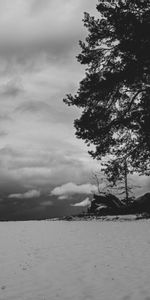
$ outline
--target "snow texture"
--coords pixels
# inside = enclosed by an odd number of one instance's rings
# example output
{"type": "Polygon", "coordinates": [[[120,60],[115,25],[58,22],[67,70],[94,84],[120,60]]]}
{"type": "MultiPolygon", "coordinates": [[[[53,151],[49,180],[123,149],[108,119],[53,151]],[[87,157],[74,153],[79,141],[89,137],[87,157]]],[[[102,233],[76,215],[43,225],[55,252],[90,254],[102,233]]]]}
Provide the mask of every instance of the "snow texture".
{"type": "Polygon", "coordinates": [[[119,222],[102,222],[101,221],[78,221],[74,222],[56,221],[0,222],[0,237],[1,241],[0,250],[0,300],[79,300],[149,300],[150,294],[150,221],[146,220],[119,222]]]}

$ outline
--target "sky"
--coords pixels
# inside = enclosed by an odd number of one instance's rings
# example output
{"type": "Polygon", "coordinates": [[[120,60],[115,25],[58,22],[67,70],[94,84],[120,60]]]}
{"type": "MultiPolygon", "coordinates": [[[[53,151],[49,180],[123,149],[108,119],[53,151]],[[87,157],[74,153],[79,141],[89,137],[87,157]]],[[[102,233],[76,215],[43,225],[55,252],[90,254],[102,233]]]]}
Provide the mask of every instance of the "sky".
{"type": "Polygon", "coordinates": [[[86,32],[82,20],[84,11],[95,14],[97,1],[85,0],[27,0],[0,0],[0,73],[1,77],[0,86],[0,102],[1,107],[0,112],[0,184],[2,189],[9,187],[10,193],[17,193],[23,188],[24,192],[34,189],[39,189],[53,185],[57,185],[64,184],[68,182],[83,183],[87,180],[91,171],[96,165],[92,160],[87,153],[87,149],[82,141],[77,140],[74,133],[73,122],[80,114],[79,110],[73,108],[69,108],[63,103],[63,99],[67,93],[72,93],[76,92],[78,85],[84,74],[84,69],[77,61],[76,56],[80,51],[78,41],[85,38],[86,32]]]}
{"type": "MultiPolygon", "coordinates": [[[[0,196],[7,194],[8,199],[27,199],[40,196],[42,192],[46,192],[61,199],[65,199],[72,193],[84,193],[86,188],[89,193],[97,188],[90,181],[90,177],[93,171],[99,169],[99,163],[91,158],[83,141],[76,139],[73,124],[74,120],[80,116],[80,111],[76,108],[70,108],[63,103],[63,99],[67,93],[75,93],[84,74],[84,67],[77,62],[76,55],[80,53],[78,41],[85,39],[87,32],[82,23],[84,10],[92,15],[96,14],[96,0],[15,0],[0,0],[0,126],[0,196]]],[[[148,186],[147,179],[143,185],[148,186]]],[[[84,202],[88,203],[87,197],[84,202]]]]}

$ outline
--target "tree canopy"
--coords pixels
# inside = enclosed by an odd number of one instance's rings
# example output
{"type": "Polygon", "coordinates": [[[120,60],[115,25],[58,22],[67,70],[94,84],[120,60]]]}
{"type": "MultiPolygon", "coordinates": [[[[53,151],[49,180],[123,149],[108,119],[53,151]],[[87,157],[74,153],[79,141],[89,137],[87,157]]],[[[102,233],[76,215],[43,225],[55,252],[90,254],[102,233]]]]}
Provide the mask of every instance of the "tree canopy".
{"type": "Polygon", "coordinates": [[[86,66],[85,76],[81,82],[76,95],[68,94],[64,102],[69,105],[74,105],[82,109],[82,113],[79,119],[75,119],[76,136],[84,140],[88,146],[93,145],[95,150],[89,151],[93,158],[101,159],[107,155],[127,160],[128,165],[130,170],[134,170],[143,174],[150,175],[150,1],[144,0],[117,0],[107,1],[99,0],[97,7],[99,14],[98,19],[85,12],[83,22],[88,31],[88,34],[84,42],[80,40],[81,52],[77,58],[80,63],[86,66]]]}

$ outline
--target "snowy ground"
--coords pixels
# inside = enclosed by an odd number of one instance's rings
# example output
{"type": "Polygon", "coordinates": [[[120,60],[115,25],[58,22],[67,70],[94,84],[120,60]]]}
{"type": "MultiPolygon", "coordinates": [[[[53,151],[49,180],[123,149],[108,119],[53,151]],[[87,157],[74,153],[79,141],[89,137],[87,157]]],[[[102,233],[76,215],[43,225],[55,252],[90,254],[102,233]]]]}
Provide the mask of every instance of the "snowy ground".
{"type": "Polygon", "coordinates": [[[150,300],[150,220],[118,222],[102,222],[101,221],[78,221],[74,222],[54,221],[4,222],[0,223],[0,300],[54,300],[58,299],[65,300],[128,300],[132,299],[139,300],[150,300]]]}

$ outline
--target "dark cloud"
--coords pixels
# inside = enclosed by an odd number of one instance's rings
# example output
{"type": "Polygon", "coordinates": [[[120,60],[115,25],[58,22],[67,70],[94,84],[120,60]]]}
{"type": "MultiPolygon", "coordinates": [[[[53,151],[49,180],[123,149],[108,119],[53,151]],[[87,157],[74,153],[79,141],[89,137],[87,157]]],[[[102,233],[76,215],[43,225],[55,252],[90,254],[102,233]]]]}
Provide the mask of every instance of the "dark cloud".
{"type": "Polygon", "coordinates": [[[24,102],[21,104],[16,108],[16,112],[18,112],[22,114],[26,113],[27,114],[31,113],[34,116],[32,117],[36,117],[37,116],[39,120],[46,122],[49,122],[66,124],[70,125],[73,120],[79,115],[79,111],[75,108],[70,109],[69,114],[68,111],[62,102],[61,100],[59,106],[55,104],[56,102],[54,98],[53,101],[54,101],[54,105],[52,101],[35,101],[37,100],[28,101],[24,102]]]}
{"type": "Polygon", "coordinates": [[[3,26],[3,31],[0,30],[0,37],[1,41],[0,46],[0,56],[5,62],[5,67],[8,71],[8,64],[10,68],[20,66],[27,70],[35,69],[39,66],[44,63],[58,64],[69,63],[77,51],[78,47],[78,40],[84,38],[85,32],[81,23],[81,5],[76,4],[72,1],[63,0],[62,2],[58,1],[43,1],[31,1],[29,6],[34,15],[33,17],[27,15],[21,19],[18,15],[13,19],[8,20],[9,22],[3,26]],[[18,26],[17,18],[21,24],[18,26]],[[42,11],[46,12],[41,16],[42,11]],[[40,12],[40,16],[35,13],[40,12]]]}
{"type": "Polygon", "coordinates": [[[0,137],[6,136],[8,133],[8,132],[4,130],[0,130],[0,137]]]}
{"type": "Polygon", "coordinates": [[[16,108],[16,111],[18,111],[22,113],[27,112],[27,113],[29,112],[34,114],[37,113],[41,112],[41,113],[49,111],[51,111],[52,107],[47,103],[43,101],[28,101],[24,102],[16,108]]]}
{"type": "Polygon", "coordinates": [[[5,114],[0,114],[0,122],[11,121],[13,119],[11,117],[5,114]]]}
{"type": "Polygon", "coordinates": [[[0,149],[0,159],[4,159],[5,156],[8,156],[14,159],[15,158],[17,158],[22,155],[21,154],[19,151],[12,148],[8,146],[6,146],[0,149]]]}
{"type": "Polygon", "coordinates": [[[6,147],[0,150],[0,169],[3,177],[5,177],[5,182],[9,181],[10,183],[15,181],[15,187],[18,180],[22,187],[27,187],[31,189],[36,189],[43,186],[47,187],[51,185],[61,184],[62,182],[66,183],[71,180],[78,183],[83,182],[89,177],[89,174],[86,165],[81,162],[80,157],[80,151],[78,154],[73,152],[73,150],[67,153],[65,150],[51,149],[36,151],[31,149],[25,149],[16,150],[9,147],[6,147]]]}
{"type": "Polygon", "coordinates": [[[84,39],[86,31],[85,30],[82,23],[83,11],[90,11],[95,13],[96,9],[95,9],[97,1],[84,0],[80,1],[69,0],[58,1],[60,0],[29,0],[28,2],[24,0],[19,2],[14,0],[13,5],[10,3],[6,4],[2,0],[1,9],[7,11],[6,19],[1,18],[0,23],[0,59],[1,65],[0,72],[12,73],[20,68],[23,71],[29,72],[34,71],[34,72],[42,68],[47,64],[60,65],[71,65],[76,55],[79,51],[78,42],[80,39],[84,39]]]}
{"type": "Polygon", "coordinates": [[[8,98],[6,97],[15,97],[21,94],[21,92],[22,94],[24,90],[21,83],[16,80],[10,80],[10,81],[3,85],[0,90],[0,96],[8,98]]]}
{"type": "Polygon", "coordinates": [[[32,0],[31,3],[30,12],[31,14],[35,14],[39,13],[40,14],[47,9],[52,1],[50,0],[32,0]]]}

